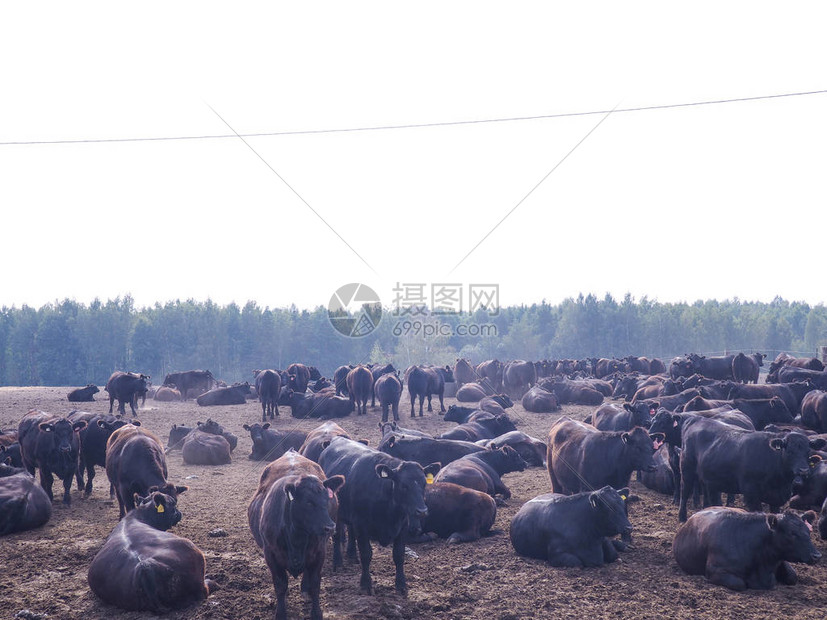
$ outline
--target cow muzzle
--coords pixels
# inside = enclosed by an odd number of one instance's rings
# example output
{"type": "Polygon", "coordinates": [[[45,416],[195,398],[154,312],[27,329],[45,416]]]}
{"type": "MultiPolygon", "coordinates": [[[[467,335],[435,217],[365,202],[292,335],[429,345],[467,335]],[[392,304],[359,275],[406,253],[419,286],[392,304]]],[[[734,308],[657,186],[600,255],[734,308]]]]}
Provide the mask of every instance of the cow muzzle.
{"type": "Polygon", "coordinates": [[[816,550],[810,554],[810,557],[807,563],[810,564],[815,564],[821,559],[822,555],[819,551],[816,550]]]}
{"type": "Polygon", "coordinates": [[[428,516],[428,511],[427,507],[423,508],[419,508],[415,509],[414,514],[415,517],[419,519],[423,519],[428,516]]]}

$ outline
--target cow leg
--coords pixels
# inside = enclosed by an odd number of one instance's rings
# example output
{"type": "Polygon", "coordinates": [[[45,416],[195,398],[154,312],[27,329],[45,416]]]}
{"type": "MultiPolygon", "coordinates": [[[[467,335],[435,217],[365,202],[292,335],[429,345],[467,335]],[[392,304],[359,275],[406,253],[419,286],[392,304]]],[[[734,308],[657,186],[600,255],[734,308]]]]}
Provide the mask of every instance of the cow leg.
{"type": "Polygon", "coordinates": [[[477,527],[472,527],[471,529],[461,532],[454,532],[447,540],[447,544],[452,544],[464,542],[471,542],[477,540],[482,537],[477,527]]]}
{"type": "Polygon", "coordinates": [[[583,567],[583,563],[580,558],[573,554],[565,552],[559,552],[550,550],[548,554],[547,560],[550,565],[557,567],[583,567]]]}
{"type": "Polygon", "coordinates": [[[266,400],[262,400],[261,402],[262,412],[262,423],[266,422],[267,411],[268,407],[266,400]]]}
{"type": "Polygon", "coordinates": [[[87,477],[87,481],[85,487],[85,495],[88,496],[91,494],[93,486],[93,479],[95,475],[94,468],[94,464],[88,463],[86,465],[87,477]]]}
{"type": "Polygon", "coordinates": [[[109,492],[110,494],[110,500],[114,498],[115,498],[115,489],[114,485],[110,482],[109,492]]]}
{"type": "MultiPolygon", "coordinates": [[[[113,410],[114,402],[115,399],[114,396],[110,396],[110,403],[109,414],[112,414],[113,410]]],[[[120,411],[120,406],[119,409],[120,411]]]]}
{"type": "Polygon", "coordinates": [[[302,580],[302,592],[309,594],[311,603],[311,620],[322,620],[323,616],[320,604],[320,596],[322,561],[315,564],[312,568],[306,567],[302,580]]]}
{"type": "Polygon", "coordinates": [[[428,406],[427,408],[428,412],[432,412],[433,411],[432,406],[432,394],[430,393],[429,392],[427,396],[428,402],[428,406]]]}
{"type": "Polygon", "coordinates": [[[726,587],[738,591],[742,591],[747,589],[747,583],[740,577],[716,567],[711,567],[707,563],[706,572],[706,578],[712,583],[726,587]]]}
{"type": "Polygon", "coordinates": [[[415,418],[415,407],[416,395],[411,394],[411,418],[415,418]]]}
{"type": "Polygon", "coordinates": [[[52,490],[53,482],[53,477],[51,472],[41,467],[40,470],[40,478],[41,486],[46,492],[50,500],[53,501],[53,494],[52,490]]]}
{"type": "Polygon", "coordinates": [[[780,583],[791,586],[797,584],[797,573],[789,563],[783,560],[779,565],[776,571],[776,578],[780,583]]]}
{"type": "Polygon", "coordinates": [[[399,414],[398,410],[399,406],[398,401],[394,403],[393,402],[392,407],[394,421],[399,421],[399,414]]]}
{"type": "Polygon", "coordinates": [[[277,560],[268,553],[265,558],[270,569],[271,574],[277,598],[277,603],[275,616],[277,620],[287,620],[286,601],[286,596],[288,583],[287,574],[284,568],[278,564],[277,560]]]}
{"type": "Polygon", "coordinates": [[[370,564],[372,557],[372,550],[369,537],[364,531],[358,531],[354,533],[359,552],[359,557],[362,570],[360,580],[360,589],[362,593],[369,595],[373,595],[372,580],[370,572],[370,564]]]}
{"type": "Polygon", "coordinates": [[[389,407],[390,406],[386,403],[382,403],[382,422],[384,423],[388,421],[389,407]]]}
{"type": "Polygon", "coordinates": [[[83,457],[81,452],[79,455],[75,474],[77,485],[78,491],[82,491],[84,487],[84,481],[83,472],[85,465],[83,457]]]}
{"type": "Polygon", "coordinates": [[[333,552],[332,563],[334,571],[343,566],[343,561],[341,548],[344,524],[341,520],[337,520],[336,527],[333,537],[333,552]]]}
{"type": "Polygon", "coordinates": [[[762,506],[760,488],[756,485],[744,485],[742,491],[744,504],[747,510],[751,512],[761,512],[762,506]]]}
{"type": "Polygon", "coordinates": [[[610,563],[614,562],[618,559],[619,555],[617,550],[613,543],[613,541],[608,538],[603,538],[602,543],[603,559],[605,563],[610,563]]]}
{"type": "Polygon", "coordinates": [[[396,591],[401,595],[407,597],[408,591],[404,570],[405,552],[404,535],[400,534],[394,541],[392,555],[396,569],[395,584],[396,591]]]}
{"type": "Polygon", "coordinates": [[[443,400],[444,392],[441,392],[437,395],[439,396],[440,406],[440,411],[441,413],[445,413],[446,411],[443,400]]]}
{"type": "MultiPolygon", "coordinates": [[[[419,406],[419,416],[423,418],[423,411],[425,396],[421,394],[419,398],[420,405],[419,406]]],[[[430,402],[429,404],[429,411],[430,409],[430,402]]]]}
{"type": "Polygon", "coordinates": [[[688,500],[694,489],[696,480],[695,464],[687,459],[682,455],[680,464],[681,476],[681,492],[679,514],[679,521],[684,523],[687,519],[687,506],[688,500]]]}
{"type": "Polygon", "coordinates": [[[352,526],[348,525],[347,548],[346,553],[349,560],[353,562],[357,561],[357,540],[352,526]]]}
{"type": "Polygon", "coordinates": [[[63,503],[68,507],[71,503],[71,495],[70,495],[73,478],[71,474],[63,479],[64,492],[63,499],[63,503]]]}

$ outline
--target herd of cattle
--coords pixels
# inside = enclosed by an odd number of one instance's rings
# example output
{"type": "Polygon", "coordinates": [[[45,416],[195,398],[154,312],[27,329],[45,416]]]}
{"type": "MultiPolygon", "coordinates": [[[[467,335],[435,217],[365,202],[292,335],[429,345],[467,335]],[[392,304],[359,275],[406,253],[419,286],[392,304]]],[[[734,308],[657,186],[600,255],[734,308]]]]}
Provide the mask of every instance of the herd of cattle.
{"type": "MultiPolygon", "coordinates": [[[[268,461],[248,510],[249,526],[271,572],[277,596],[276,618],[286,618],[287,575],[302,576],[301,589],[311,598],[311,618],[321,618],[320,581],[329,537],[333,536],[333,568],[342,566],[344,541],[348,557],[361,563],[360,590],[372,594],[371,541],[392,546],[396,590],[403,595],[409,590],[404,572],[405,544],[440,537],[451,543],[475,541],[488,533],[510,492],[502,476],[531,467],[547,467],[552,491],[524,503],[510,524],[510,539],[517,554],[542,559],[554,566],[595,566],[616,560],[631,542],[632,525],[628,517],[629,485],[633,472],[644,485],[674,498],[682,522],[672,546],[681,569],[736,590],[797,583],[791,562],[815,563],[821,557],[809,537],[814,525],[827,540],[827,372],[820,361],[781,355],[771,363],[764,383],[758,383],[763,354],[714,357],[689,354],[665,363],[644,358],[487,362],[474,366],[462,358],[453,366],[418,365],[400,372],[391,365],[342,365],[328,381],[313,367],[294,363],[285,370],[254,370],[254,383],[220,384],[208,370],[173,373],[156,389],[146,374],[115,372],[108,381],[109,415],[73,411],[64,417],[34,410],[24,415],[17,429],[0,432],[0,535],[38,527],[51,517],[54,476],[63,483],[63,503],[70,504],[72,482],[89,495],[96,467],[104,467],[121,519],[88,568],[90,589],[107,603],[126,609],[160,612],[202,600],[218,587],[205,577],[205,555],[190,541],[166,532],[181,519],[176,498],[188,488],[168,481],[166,454],[180,448],[185,463],[209,465],[230,464],[239,438],[211,419],[194,427],[173,425],[166,446],[136,418],[138,399],[197,399],[199,406],[242,404],[255,397],[260,401],[262,421],[243,425],[253,441],[251,460],[268,461]],[[508,411],[518,398],[527,412],[553,412],[569,402],[597,407],[584,422],[560,416],[542,441],[518,430],[508,411]],[[437,395],[443,420],[458,424],[437,437],[399,426],[399,403],[406,386],[414,418],[437,395]],[[376,449],[352,437],[332,419],[367,414],[367,402],[382,407],[381,438],[376,449]],[[289,407],[294,418],[323,420],[316,429],[280,431],[270,426],[281,406],[289,407]],[[454,384],[459,405],[443,405],[448,384],[454,384]],[[740,494],[746,510],[722,506],[722,494],[727,493],[727,506],[740,494]],[[688,499],[705,508],[687,518],[688,499]],[[124,418],[127,403],[134,419],[124,418]],[[117,399],[120,414],[111,415],[117,399]]],[[[92,401],[96,385],[70,392],[69,401],[92,401]]]]}

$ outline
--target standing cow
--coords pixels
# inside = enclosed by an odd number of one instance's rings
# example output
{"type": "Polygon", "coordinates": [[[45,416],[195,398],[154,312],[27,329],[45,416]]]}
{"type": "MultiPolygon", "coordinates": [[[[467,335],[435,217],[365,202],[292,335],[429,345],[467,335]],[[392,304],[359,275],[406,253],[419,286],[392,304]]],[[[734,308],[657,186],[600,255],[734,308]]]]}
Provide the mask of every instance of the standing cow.
{"type": "Polygon", "coordinates": [[[71,502],[70,491],[73,477],[76,473],[78,465],[78,456],[80,447],[79,432],[87,426],[86,421],[72,421],[40,411],[32,410],[21,419],[18,430],[18,438],[21,448],[23,465],[30,474],[34,475],[35,469],[39,469],[40,481],[50,500],[53,500],[52,488],[55,475],[63,482],[64,490],[63,503],[68,506],[71,502]]]}
{"type": "Polygon", "coordinates": [[[375,396],[378,396],[382,412],[382,422],[388,422],[389,409],[392,409],[394,421],[399,421],[399,404],[403,389],[402,384],[396,374],[383,374],[376,380],[373,391],[375,396]]]}
{"type": "Polygon", "coordinates": [[[215,384],[215,380],[212,374],[209,370],[191,370],[180,372],[167,374],[163,382],[164,385],[174,385],[181,394],[183,400],[186,401],[189,397],[190,390],[195,391],[199,395],[212,389],[215,384]]]}
{"type": "Polygon", "coordinates": [[[137,416],[137,409],[136,405],[138,397],[145,396],[148,389],[150,376],[138,373],[115,371],[108,380],[105,389],[108,392],[110,404],[109,413],[113,412],[114,401],[117,399],[119,403],[118,407],[118,411],[121,415],[125,415],[125,404],[129,403],[133,415],[137,416]]]}
{"type": "Polygon", "coordinates": [[[373,391],[373,376],[370,369],[362,365],[358,365],[349,372],[346,378],[347,387],[351,404],[355,405],[357,415],[366,415],[367,411],[367,403],[373,391]]]}
{"type": "Polygon", "coordinates": [[[504,391],[511,396],[517,398],[521,398],[526,391],[536,383],[537,379],[535,365],[531,362],[520,360],[514,360],[506,363],[503,369],[503,383],[504,391]]]}
{"type": "Polygon", "coordinates": [[[271,421],[274,417],[279,415],[278,406],[279,395],[281,390],[281,377],[275,370],[269,369],[264,370],[254,370],[255,384],[255,389],[262,407],[262,423],[266,422],[266,418],[269,414],[271,421]]]}
{"type": "Polygon", "coordinates": [[[302,574],[301,590],[311,597],[311,620],[321,620],[320,594],[321,574],[325,558],[327,542],[334,530],[338,507],[336,493],[346,481],[340,474],[327,479],[320,465],[290,450],[277,460],[267,466],[261,476],[258,488],[248,507],[249,527],[257,544],[261,548],[270,571],[277,597],[276,620],[286,620],[287,572],[295,578],[302,574]]]}

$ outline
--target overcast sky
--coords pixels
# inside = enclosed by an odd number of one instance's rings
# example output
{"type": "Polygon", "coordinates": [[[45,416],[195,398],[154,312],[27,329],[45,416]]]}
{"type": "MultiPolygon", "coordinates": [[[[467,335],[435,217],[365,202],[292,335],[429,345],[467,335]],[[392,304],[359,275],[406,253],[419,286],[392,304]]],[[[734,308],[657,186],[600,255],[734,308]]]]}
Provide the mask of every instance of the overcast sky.
{"type": "Polygon", "coordinates": [[[0,203],[2,210],[0,305],[35,305],[69,297],[85,303],[131,293],[139,307],[178,298],[278,307],[326,305],[335,289],[348,282],[366,282],[389,304],[395,283],[498,283],[502,305],[560,300],[581,292],[673,301],[718,298],[770,301],[775,295],[815,303],[825,302],[825,172],[827,168],[827,94],[642,111],[483,123],[238,138],[232,135],[429,124],[555,115],[826,90],[827,44],[824,3],[492,3],[488,2],[397,2],[56,4],[6,3],[0,11],[0,203]],[[51,144],[8,144],[15,142],[226,136],[222,138],[51,144]]]}

